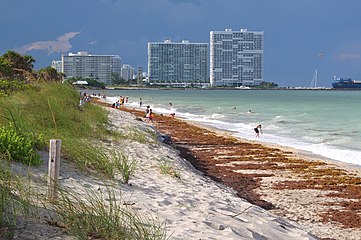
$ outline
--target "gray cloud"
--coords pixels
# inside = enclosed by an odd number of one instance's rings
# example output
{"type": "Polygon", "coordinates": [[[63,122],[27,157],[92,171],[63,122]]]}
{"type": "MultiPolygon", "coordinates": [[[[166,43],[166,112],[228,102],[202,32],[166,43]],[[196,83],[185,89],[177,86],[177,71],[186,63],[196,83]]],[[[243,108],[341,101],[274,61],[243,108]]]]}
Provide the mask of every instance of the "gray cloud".
{"type": "Polygon", "coordinates": [[[15,51],[21,53],[19,54],[24,54],[30,51],[35,50],[47,50],[48,54],[60,52],[65,52],[69,51],[72,46],[69,41],[69,40],[73,38],[81,32],[69,32],[59,37],[54,41],[41,41],[35,42],[21,46],[21,47],[14,49],[15,51]]]}

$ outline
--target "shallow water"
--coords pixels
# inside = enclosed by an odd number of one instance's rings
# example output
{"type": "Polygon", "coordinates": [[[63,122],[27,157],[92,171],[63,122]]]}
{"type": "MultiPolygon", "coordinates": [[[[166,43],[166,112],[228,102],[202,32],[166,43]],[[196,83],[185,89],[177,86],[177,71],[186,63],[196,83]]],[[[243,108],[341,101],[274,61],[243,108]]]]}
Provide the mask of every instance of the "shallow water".
{"type": "Polygon", "coordinates": [[[129,96],[128,106],[139,107],[139,98],[143,99],[143,108],[149,104],[154,112],[166,114],[175,112],[177,116],[224,130],[233,132],[235,136],[253,140],[275,143],[306,151],[339,161],[361,165],[361,110],[360,106],[361,100],[361,91],[332,91],[298,90],[164,90],[109,90],[100,92],[107,95],[110,102],[115,101],[120,96],[129,96]],[[252,128],[262,123],[263,133],[260,138],[256,138],[252,128]]]}

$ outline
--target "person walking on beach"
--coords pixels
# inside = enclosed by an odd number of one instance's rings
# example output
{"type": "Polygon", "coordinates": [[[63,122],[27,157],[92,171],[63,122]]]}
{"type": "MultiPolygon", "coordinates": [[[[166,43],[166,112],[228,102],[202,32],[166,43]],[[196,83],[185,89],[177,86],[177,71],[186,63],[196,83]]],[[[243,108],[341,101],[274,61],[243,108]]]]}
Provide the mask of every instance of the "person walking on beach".
{"type": "Polygon", "coordinates": [[[256,136],[256,137],[260,137],[259,133],[263,134],[262,129],[262,127],[260,123],[255,129],[254,127],[254,129],[256,136]]]}

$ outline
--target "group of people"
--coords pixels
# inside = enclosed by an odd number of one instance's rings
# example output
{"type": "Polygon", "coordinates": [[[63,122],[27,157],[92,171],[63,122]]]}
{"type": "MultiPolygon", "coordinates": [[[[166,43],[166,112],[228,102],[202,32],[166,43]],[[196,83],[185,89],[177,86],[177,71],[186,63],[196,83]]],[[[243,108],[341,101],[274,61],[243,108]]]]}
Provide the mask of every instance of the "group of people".
{"type": "Polygon", "coordinates": [[[120,108],[124,106],[126,102],[127,104],[128,102],[128,97],[122,96],[120,96],[120,99],[116,102],[111,105],[113,108],[120,108]]]}
{"type": "MultiPolygon", "coordinates": [[[[149,105],[146,108],[144,117],[147,119],[147,122],[153,122],[154,116],[153,112],[149,105]]],[[[118,101],[111,106],[119,108],[122,106],[124,106],[124,104],[128,102],[128,97],[125,97],[121,96],[119,101],[118,101]]],[[[256,137],[260,137],[260,133],[263,134],[262,127],[261,123],[254,128],[255,134],[256,137]]],[[[139,107],[142,108],[143,102],[141,97],[139,100],[139,107]]],[[[173,105],[170,101],[169,106],[171,109],[173,105]]],[[[175,113],[171,113],[170,116],[173,117],[175,116],[175,113]]],[[[253,113],[250,109],[248,112],[249,113],[253,113]]]]}
{"type": "Polygon", "coordinates": [[[148,105],[145,111],[145,118],[146,118],[148,122],[153,122],[153,118],[154,118],[153,112],[149,105],[148,105]]]}
{"type": "Polygon", "coordinates": [[[86,92],[82,93],[80,91],[80,97],[83,101],[88,102],[90,102],[91,98],[91,95],[86,92]]]}
{"type": "Polygon", "coordinates": [[[84,103],[86,102],[90,102],[91,98],[91,96],[87,93],[86,92],[82,93],[80,91],[80,95],[79,106],[78,106],[80,110],[84,110],[84,103]]]}

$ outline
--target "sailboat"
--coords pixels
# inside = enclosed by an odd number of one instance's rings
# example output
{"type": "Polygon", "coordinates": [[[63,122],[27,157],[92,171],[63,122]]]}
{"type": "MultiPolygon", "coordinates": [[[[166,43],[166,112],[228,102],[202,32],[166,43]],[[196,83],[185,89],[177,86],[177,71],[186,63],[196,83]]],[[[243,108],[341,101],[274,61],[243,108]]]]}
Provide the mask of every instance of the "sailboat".
{"type": "Polygon", "coordinates": [[[318,74],[317,69],[316,69],[311,82],[310,87],[310,88],[314,89],[317,88],[317,76],[318,74]]]}

